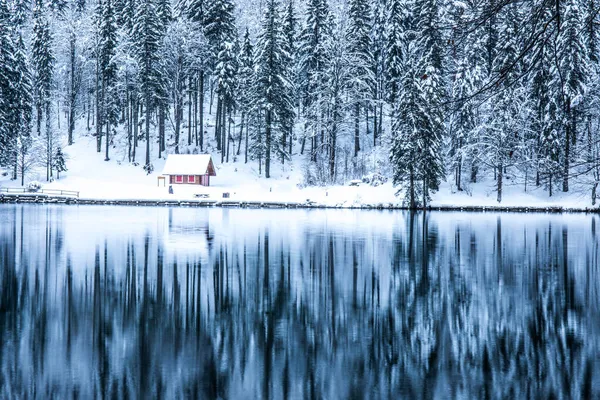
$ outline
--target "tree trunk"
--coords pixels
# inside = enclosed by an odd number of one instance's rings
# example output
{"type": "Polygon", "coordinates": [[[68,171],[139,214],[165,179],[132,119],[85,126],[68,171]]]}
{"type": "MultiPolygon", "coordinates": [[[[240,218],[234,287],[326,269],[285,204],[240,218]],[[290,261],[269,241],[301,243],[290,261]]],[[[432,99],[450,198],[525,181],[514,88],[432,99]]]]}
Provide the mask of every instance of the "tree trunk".
{"type": "Polygon", "coordinates": [[[164,104],[160,104],[158,112],[158,124],[159,134],[158,143],[159,147],[158,158],[162,158],[162,152],[164,152],[166,147],[165,144],[165,118],[166,120],[165,112],[165,108],[164,104]]]}
{"type": "Polygon", "coordinates": [[[105,160],[103,161],[108,161],[110,160],[109,155],[110,132],[110,123],[109,119],[107,119],[106,124],[106,131],[105,150],[105,160]]]}
{"type": "Polygon", "coordinates": [[[229,161],[230,148],[231,136],[231,117],[229,117],[227,123],[227,150],[226,159],[228,163],[229,161]]]}
{"type": "Polygon", "coordinates": [[[563,178],[563,192],[568,192],[569,188],[569,181],[570,159],[570,151],[571,139],[570,135],[572,134],[571,129],[571,118],[570,99],[568,98],[566,99],[567,107],[567,126],[565,130],[566,137],[565,144],[565,148],[563,178]]]}
{"type": "Polygon", "coordinates": [[[146,94],[145,105],[145,128],[146,150],[146,155],[145,164],[148,168],[150,165],[150,120],[151,114],[150,110],[151,98],[149,94],[146,94]]]}
{"type": "Polygon", "coordinates": [[[200,128],[199,139],[199,143],[201,151],[203,151],[204,143],[204,79],[205,81],[204,74],[204,70],[201,70],[199,76],[199,94],[200,98],[199,105],[200,120],[199,122],[200,128]]]}
{"type": "Polygon", "coordinates": [[[360,150],[360,129],[359,125],[360,111],[360,107],[358,103],[356,103],[354,109],[354,157],[357,157],[360,150]]]}
{"type": "Polygon", "coordinates": [[[194,117],[193,132],[193,139],[196,146],[198,146],[199,142],[198,137],[198,102],[199,98],[198,93],[198,87],[199,81],[198,83],[197,77],[194,82],[194,90],[193,94],[194,106],[194,114],[193,119],[194,117]]]}
{"type": "Polygon", "coordinates": [[[270,170],[271,146],[272,124],[272,113],[271,109],[267,109],[265,117],[265,146],[266,150],[265,161],[265,177],[270,179],[270,170]]]}
{"type": "Polygon", "coordinates": [[[503,177],[504,169],[503,162],[501,161],[499,166],[497,169],[497,202],[501,204],[502,198],[503,181],[503,177]]]}
{"type": "Polygon", "coordinates": [[[101,141],[103,120],[102,116],[103,100],[104,96],[103,82],[100,81],[99,60],[97,60],[96,67],[96,132],[97,148],[97,152],[100,153],[102,145],[101,141]]]}
{"type": "Polygon", "coordinates": [[[193,99],[192,90],[193,86],[192,81],[193,81],[191,77],[189,78],[188,99],[188,146],[192,144],[192,115],[193,99]]]}
{"type": "Polygon", "coordinates": [[[240,126],[238,142],[238,147],[236,155],[239,156],[241,152],[241,145],[243,134],[245,118],[245,113],[243,112],[241,113],[240,126]]]}
{"type": "Polygon", "coordinates": [[[128,162],[131,163],[132,161],[132,122],[131,99],[129,85],[128,75],[126,75],[126,113],[127,129],[128,151],[128,162]]]}
{"type": "Polygon", "coordinates": [[[185,93],[183,93],[183,89],[181,83],[177,94],[177,102],[174,107],[175,119],[174,143],[175,150],[174,148],[175,154],[179,154],[179,146],[180,138],[181,126],[183,115],[183,102],[185,97],[185,93]]]}
{"type": "Polygon", "coordinates": [[[139,105],[138,101],[137,94],[134,94],[132,101],[133,119],[132,123],[133,129],[133,141],[132,162],[135,163],[136,161],[136,151],[138,144],[138,140],[139,132],[138,134],[139,126],[139,105]]]}
{"type": "Polygon", "coordinates": [[[215,121],[215,131],[214,136],[215,134],[215,139],[217,142],[217,150],[221,150],[220,129],[220,123],[221,107],[222,107],[220,98],[217,101],[217,107],[215,121]]]}
{"type": "Polygon", "coordinates": [[[69,107],[68,134],[68,145],[72,145],[74,143],[73,136],[75,125],[76,85],[75,80],[75,65],[76,61],[75,57],[76,43],[76,38],[73,33],[70,38],[70,74],[69,107]]]}
{"type": "Polygon", "coordinates": [[[249,131],[248,122],[246,123],[245,138],[245,163],[249,162],[248,161],[248,155],[249,137],[249,131]]]}

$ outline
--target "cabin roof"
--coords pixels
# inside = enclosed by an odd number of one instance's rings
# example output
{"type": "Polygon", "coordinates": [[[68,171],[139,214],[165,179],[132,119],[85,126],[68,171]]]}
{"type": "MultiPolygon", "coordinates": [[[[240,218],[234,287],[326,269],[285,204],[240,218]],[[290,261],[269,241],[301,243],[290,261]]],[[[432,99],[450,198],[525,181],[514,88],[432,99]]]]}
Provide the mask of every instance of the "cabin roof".
{"type": "Polygon", "coordinates": [[[210,155],[206,154],[197,155],[193,154],[187,155],[179,155],[169,154],[162,172],[163,175],[203,175],[208,174],[211,176],[216,176],[215,169],[210,155]]]}

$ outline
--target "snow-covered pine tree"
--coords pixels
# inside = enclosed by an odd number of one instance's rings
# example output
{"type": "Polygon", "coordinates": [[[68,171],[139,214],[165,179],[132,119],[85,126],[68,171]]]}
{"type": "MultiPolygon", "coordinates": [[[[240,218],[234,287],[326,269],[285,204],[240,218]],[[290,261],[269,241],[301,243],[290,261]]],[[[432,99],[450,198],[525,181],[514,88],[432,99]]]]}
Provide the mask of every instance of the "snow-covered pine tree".
{"type": "Polygon", "coordinates": [[[299,77],[301,101],[301,105],[306,126],[310,129],[310,133],[305,132],[302,144],[303,151],[308,134],[311,141],[311,161],[316,162],[319,136],[321,145],[324,141],[325,128],[324,123],[325,111],[322,101],[322,94],[325,89],[324,84],[325,79],[323,75],[327,57],[326,46],[326,39],[331,33],[331,15],[326,0],[309,0],[306,10],[306,17],[300,37],[299,54],[299,77]]]}
{"type": "MultiPolygon", "coordinates": [[[[284,64],[287,66],[290,96],[295,109],[297,108],[299,99],[298,91],[299,85],[298,81],[297,30],[298,20],[296,16],[293,0],[289,0],[283,14],[283,34],[285,38],[284,47],[285,53],[288,57],[284,64]]],[[[284,122],[285,130],[281,138],[281,148],[286,150],[287,153],[291,158],[293,146],[293,133],[296,115],[296,112],[287,114],[289,118],[284,122]]],[[[283,164],[285,161],[285,157],[283,153],[281,159],[283,164]]]]}
{"type": "Polygon", "coordinates": [[[569,178],[571,171],[571,159],[574,155],[572,151],[578,135],[577,125],[582,106],[582,101],[585,90],[589,67],[585,42],[585,31],[581,0],[568,0],[563,2],[563,22],[558,33],[557,49],[559,61],[559,69],[558,74],[563,95],[564,133],[563,172],[563,179],[562,190],[566,193],[569,189],[569,178]]]}
{"type": "Polygon", "coordinates": [[[430,199],[430,193],[437,191],[445,173],[441,148],[444,129],[443,113],[443,104],[446,91],[444,86],[442,52],[439,14],[440,12],[438,0],[417,0],[416,5],[419,14],[416,26],[417,31],[416,38],[420,53],[419,70],[424,109],[425,110],[423,124],[418,130],[419,134],[418,144],[420,176],[419,177],[422,182],[422,204],[424,208],[430,199]]]}
{"type": "Polygon", "coordinates": [[[38,3],[34,8],[34,20],[32,42],[32,58],[34,74],[34,78],[37,132],[41,136],[41,123],[43,115],[45,115],[46,151],[45,159],[46,161],[46,177],[48,182],[52,176],[53,136],[51,122],[51,94],[53,83],[54,64],[55,60],[52,49],[53,40],[45,10],[38,3]]]}
{"type": "Polygon", "coordinates": [[[5,0],[0,0],[0,166],[11,166],[15,149],[16,139],[15,130],[17,109],[15,103],[16,96],[14,83],[18,73],[15,68],[15,46],[13,37],[9,11],[5,0]]]}
{"type": "Polygon", "coordinates": [[[424,116],[425,112],[420,79],[417,68],[416,50],[414,40],[406,43],[406,57],[401,66],[404,71],[400,79],[394,78],[398,88],[392,108],[392,124],[391,128],[392,138],[392,144],[390,158],[393,170],[393,185],[398,186],[406,186],[404,201],[405,205],[412,209],[417,208],[420,189],[423,187],[418,184],[418,175],[420,170],[419,159],[419,145],[418,141],[419,131],[424,124],[424,116]]]}
{"type": "Polygon", "coordinates": [[[241,48],[241,52],[239,56],[239,73],[237,93],[238,93],[238,102],[241,113],[237,155],[240,155],[242,138],[245,136],[245,155],[244,159],[246,164],[248,161],[249,139],[249,114],[251,110],[253,98],[254,68],[254,47],[251,42],[248,29],[246,29],[243,39],[241,48]]]}
{"type": "Polygon", "coordinates": [[[281,155],[286,154],[286,150],[280,146],[280,138],[290,128],[287,124],[289,114],[293,114],[293,106],[291,95],[289,77],[289,66],[285,64],[289,60],[289,56],[286,52],[286,38],[282,29],[282,22],[280,18],[279,2],[275,0],[269,0],[264,15],[261,29],[256,48],[256,61],[255,94],[256,107],[264,116],[265,138],[264,142],[265,166],[265,178],[271,178],[271,167],[272,151],[276,151],[281,155]]]}
{"type": "Polygon", "coordinates": [[[56,172],[57,176],[57,179],[60,179],[60,173],[67,171],[66,162],[65,156],[60,146],[58,146],[55,154],[53,158],[53,168],[56,172]]]}
{"type": "Polygon", "coordinates": [[[34,19],[32,41],[32,60],[34,75],[35,100],[37,132],[38,136],[41,135],[41,126],[44,108],[49,105],[52,86],[53,72],[53,68],[55,60],[52,51],[52,38],[48,21],[44,10],[37,4],[34,9],[34,19]]]}
{"type": "Polygon", "coordinates": [[[15,180],[20,173],[21,179],[21,185],[24,186],[25,175],[30,164],[31,135],[31,126],[33,106],[32,84],[30,68],[27,58],[25,44],[20,34],[17,42],[15,58],[15,66],[16,78],[15,93],[16,95],[15,104],[17,108],[17,146],[15,150],[15,162],[13,175],[15,180]]]}
{"type": "MultiPolygon", "coordinates": [[[[373,106],[372,110],[373,118],[373,139],[374,145],[383,132],[383,108],[385,101],[386,89],[386,77],[385,73],[386,69],[386,49],[387,45],[386,38],[387,5],[386,0],[377,0],[373,9],[373,18],[371,34],[373,61],[371,68],[375,82],[372,90],[373,94],[373,106]]],[[[369,131],[368,118],[367,118],[367,135],[369,131]]]]}
{"type": "MultiPolygon", "coordinates": [[[[159,64],[159,82],[156,107],[158,108],[158,157],[161,158],[163,153],[166,149],[166,119],[168,112],[169,101],[168,86],[168,77],[166,76],[164,58],[161,57],[161,61],[159,64]]],[[[157,9],[156,7],[159,25],[160,44],[164,43],[164,38],[167,32],[169,26],[172,20],[172,13],[170,0],[157,0],[157,9]]]]}
{"type": "Polygon", "coordinates": [[[494,63],[494,67],[498,72],[496,92],[490,104],[487,114],[487,126],[480,141],[482,153],[482,157],[493,172],[496,179],[497,200],[500,204],[502,200],[505,177],[505,173],[516,164],[519,156],[517,149],[517,140],[523,128],[520,118],[520,114],[527,106],[526,102],[520,103],[524,87],[518,78],[523,67],[518,59],[520,48],[520,40],[519,31],[521,20],[518,8],[514,5],[508,5],[499,17],[498,23],[501,28],[498,38],[498,49],[494,63]]]}
{"type": "Polygon", "coordinates": [[[370,103],[373,98],[373,91],[375,79],[372,71],[373,59],[373,55],[371,51],[371,12],[368,0],[350,0],[349,5],[349,25],[347,31],[347,38],[350,54],[350,60],[351,66],[349,79],[350,79],[349,91],[348,95],[350,99],[354,126],[354,157],[357,157],[361,148],[360,141],[361,137],[360,132],[360,118],[361,110],[367,112],[371,105],[370,103]]]}
{"type": "Polygon", "coordinates": [[[159,71],[159,64],[160,56],[158,52],[160,47],[160,24],[155,5],[154,0],[141,0],[138,4],[134,20],[133,31],[134,52],[139,66],[139,74],[138,79],[140,87],[140,95],[143,102],[145,114],[145,130],[146,150],[144,170],[149,174],[153,171],[153,167],[150,156],[151,149],[150,128],[150,121],[160,88],[161,82],[161,77],[159,71]]]}
{"type": "Polygon", "coordinates": [[[404,53],[403,46],[411,38],[407,33],[406,16],[400,0],[390,0],[386,23],[385,36],[385,61],[386,68],[385,72],[386,80],[386,100],[392,107],[398,100],[401,89],[401,83],[403,72],[404,53]]]}
{"type": "Polygon", "coordinates": [[[237,39],[237,31],[235,27],[234,12],[234,6],[231,0],[216,0],[207,8],[205,16],[205,34],[213,55],[214,65],[214,73],[216,81],[217,107],[215,129],[215,137],[217,141],[217,149],[221,151],[222,161],[224,161],[229,145],[229,136],[225,134],[230,130],[230,123],[228,119],[234,107],[234,98],[235,80],[237,76],[237,55],[235,50],[237,39]]]}
{"type": "Polygon", "coordinates": [[[184,17],[180,16],[171,23],[166,33],[161,50],[163,57],[162,62],[168,90],[169,100],[173,107],[174,135],[174,141],[173,145],[175,154],[180,154],[180,139],[183,120],[184,105],[186,96],[187,82],[189,75],[193,73],[191,68],[192,64],[191,58],[195,56],[193,46],[194,41],[192,39],[195,33],[192,26],[193,22],[184,17]]]}
{"type": "MultiPolygon", "coordinates": [[[[116,88],[117,70],[117,66],[115,62],[115,55],[117,44],[117,31],[115,10],[113,4],[115,0],[104,0],[100,3],[101,11],[100,25],[98,29],[99,34],[100,48],[99,56],[100,56],[99,64],[102,81],[101,94],[103,115],[102,121],[105,125],[106,129],[105,134],[106,138],[105,147],[105,161],[110,161],[109,152],[111,137],[111,127],[114,127],[118,121],[118,96],[116,88]]],[[[101,144],[101,135],[97,139],[101,144]]]]}
{"type": "Polygon", "coordinates": [[[337,171],[336,164],[339,144],[338,139],[344,128],[346,117],[345,112],[348,108],[355,110],[353,99],[348,97],[358,94],[350,91],[354,82],[352,70],[356,64],[355,53],[351,53],[351,46],[347,43],[348,34],[345,30],[350,28],[345,26],[341,23],[335,23],[332,28],[332,34],[326,38],[327,61],[323,73],[325,81],[323,98],[326,109],[326,118],[325,122],[326,138],[323,144],[327,158],[327,180],[331,183],[335,183],[337,178],[337,171]]]}

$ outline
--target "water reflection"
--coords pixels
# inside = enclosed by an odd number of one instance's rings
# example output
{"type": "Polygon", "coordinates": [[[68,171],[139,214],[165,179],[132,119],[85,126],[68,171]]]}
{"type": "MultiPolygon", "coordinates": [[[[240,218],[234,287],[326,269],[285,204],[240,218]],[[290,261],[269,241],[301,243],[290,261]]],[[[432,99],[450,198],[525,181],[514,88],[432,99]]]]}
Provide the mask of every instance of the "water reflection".
{"type": "Polygon", "coordinates": [[[597,216],[432,213],[427,215],[394,212],[242,210],[6,205],[0,207],[0,398],[331,398],[596,398],[600,396],[600,288],[597,216]]]}

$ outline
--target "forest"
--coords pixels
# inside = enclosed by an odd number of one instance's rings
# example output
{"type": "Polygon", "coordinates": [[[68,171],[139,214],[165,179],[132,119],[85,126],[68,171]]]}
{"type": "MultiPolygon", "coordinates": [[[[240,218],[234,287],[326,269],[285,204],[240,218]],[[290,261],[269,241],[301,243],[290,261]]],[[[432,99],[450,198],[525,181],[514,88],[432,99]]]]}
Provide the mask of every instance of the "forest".
{"type": "Polygon", "coordinates": [[[468,191],[474,183],[490,179],[499,203],[506,185],[522,185],[524,192],[536,187],[551,196],[558,192],[582,192],[595,205],[600,178],[598,4],[593,0],[329,0],[34,0],[0,0],[0,166],[23,185],[31,168],[44,168],[48,182],[66,169],[64,151],[82,134],[94,136],[99,155],[108,162],[116,151],[126,153],[126,161],[153,173],[153,161],[170,153],[212,153],[222,163],[253,163],[267,180],[276,167],[300,159],[306,185],[329,185],[363,177],[367,168],[394,182],[407,207],[425,206],[444,181],[449,181],[455,191],[468,191]]]}

